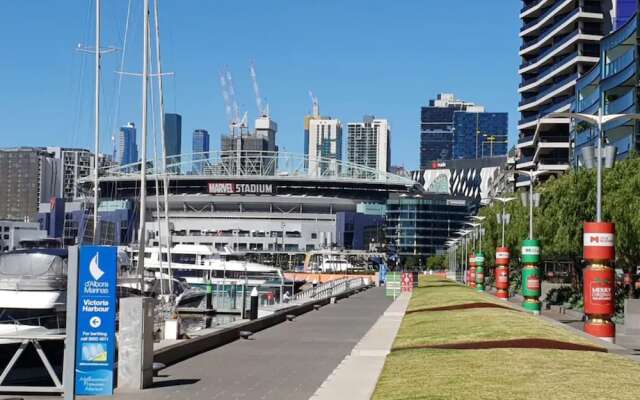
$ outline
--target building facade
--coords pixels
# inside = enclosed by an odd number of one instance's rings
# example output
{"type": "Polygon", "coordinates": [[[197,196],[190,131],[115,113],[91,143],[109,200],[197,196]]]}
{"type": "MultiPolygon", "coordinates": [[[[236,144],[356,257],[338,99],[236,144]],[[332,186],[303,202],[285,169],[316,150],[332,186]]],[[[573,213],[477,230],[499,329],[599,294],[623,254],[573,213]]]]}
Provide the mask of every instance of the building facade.
{"type": "Polygon", "coordinates": [[[455,111],[453,117],[453,132],[452,159],[475,159],[487,157],[503,156],[507,153],[508,139],[508,113],[502,112],[479,112],[455,111]]]}
{"type": "Polygon", "coordinates": [[[383,243],[385,238],[384,227],[384,216],[367,214],[358,212],[340,212],[336,214],[336,244],[339,248],[351,250],[369,250],[371,244],[383,243]]]}
{"type": "Polygon", "coordinates": [[[197,129],[193,131],[192,144],[192,152],[194,160],[193,173],[202,174],[204,169],[204,164],[199,160],[205,160],[209,158],[210,144],[210,136],[207,130],[203,129],[197,129]]]}
{"type": "MultiPolygon", "coordinates": [[[[168,165],[181,163],[180,156],[182,153],[182,117],[180,114],[172,113],[165,113],[164,118],[164,137],[166,154],[165,155],[168,159],[168,165]]],[[[170,168],[170,172],[175,172],[179,167],[175,166],[170,168]]]]}
{"type": "Polygon", "coordinates": [[[138,152],[135,123],[130,122],[125,126],[121,127],[118,138],[118,150],[117,154],[118,158],[117,160],[120,165],[125,165],[138,162],[138,152]]]}
{"type": "Polygon", "coordinates": [[[484,113],[484,107],[473,103],[456,99],[453,93],[440,93],[433,99],[429,101],[429,105],[421,108],[420,143],[420,168],[426,168],[431,162],[441,160],[453,159],[454,127],[454,116],[457,111],[465,111],[477,113],[484,113]]]}
{"type": "Polygon", "coordinates": [[[308,147],[305,153],[308,158],[309,171],[316,176],[320,176],[328,172],[326,170],[334,171],[338,165],[337,161],[342,160],[342,129],[340,120],[328,118],[319,118],[309,120],[308,133],[308,147]]]}
{"type": "MultiPolygon", "coordinates": [[[[519,35],[523,41],[519,53],[521,60],[519,71],[521,82],[518,90],[521,98],[518,109],[521,115],[518,125],[519,132],[517,169],[534,170],[544,170],[559,173],[568,170],[570,149],[569,118],[547,117],[550,113],[569,111],[574,101],[577,80],[591,70],[598,63],[600,54],[599,43],[605,33],[610,32],[615,22],[615,16],[618,0],[524,0],[520,15],[522,23],[519,35]]],[[[528,186],[528,177],[518,177],[517,186],[528,186]]]]}
{"type": "Polygon", "coordinates": [[[4,149],[0,150],[0,203],[0,219],[19,220],[32,220],[36,217],[40,203],[47,202],[58,193],[61,187],[61,160],[42,148],[30,148],[4,149]]]}
{"type": "MultiPolygon", "coordinates": [[[[600,44],[600,62],[589,72],[581,77],[576,84],[576,97],[571,111],[596,115],[602,107],[604,114],[632,114],[640,112],[639,89],[638,91],[640,69],[638,55],[639,38],[637,8],[639,2],[635,1],[619,4],[616,30],[603,38],[600,44]]],[[[602,127],[605,144],[615,146],[616,158],[622,159],[628,156],[630,152],[640,150],[639,142],[640,128],[638,122],[631,119],[620,119],[606,123],[602,127]]],[[[596,146],[597,128],[584,122],[575,122],[570,129],[573,148],[571,161],[574,167],[583,165],[582,150],[588,146],[596,146]]]]}
{"type": "Polygon", "coordinates": [[[351,163],[375,169],[382,172],[388,172],[390,165],[390,127],[387,119],[377,119],[373,116],[364,116],[363,122],[355,123],[348,123],[347,161],[351,163]]]}
{"type": "Polygon", "coordinates": [[[60,188],[56,191],[55,196],[64,198],[67,201],[71,201],[80,195],[78,180],[93,174],[94,156],[89,150],[81,149],[54,147],[49,147],[45,150],[52,154],[56,159],[60,160],[60,188]]]}

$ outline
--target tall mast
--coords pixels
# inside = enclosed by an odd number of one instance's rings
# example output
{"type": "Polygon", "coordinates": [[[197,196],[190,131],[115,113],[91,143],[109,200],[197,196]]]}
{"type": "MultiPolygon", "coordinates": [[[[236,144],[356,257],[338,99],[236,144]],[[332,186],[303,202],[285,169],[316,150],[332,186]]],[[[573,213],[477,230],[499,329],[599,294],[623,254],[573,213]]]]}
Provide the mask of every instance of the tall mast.
{"type": "MultiPolygon", "coordinates": [[[[161,66],[160,38],[159,27],[159,0],[154,0],[154,14],[156,45],[156,54],[158,81],[159,97],[159,104],[161,119],[160,123],[161,129],[161,140],[163,167],[163,185],[164,207],[164,222],[166,233],[165,237],[167,250],[167,265],[169,277],[169,294],[173,294],[173,289],[171,265],[171,238],[169,222],[168,207],[168,182],[169,184],[167,165],[167,155],[165,139],[165,117],[163,91],[163,78],[161,66]]],[[[158,219],[161,217],[159,208],[157,214],[158,219]]],[[[156,194],[157,197],[157,189],[156,194]]]]}
{"type": "Polygon", "coordinates": [[[141,293],[144,289],[144,264],[146,236],[145,232],[146,210],[146,197],[147,193],[146,186],[146,175],[147,151],[146,147],[147,137],[147,114],[148,92],[147,94],[149,73],[148,69],[149,53],[149,0],[144,0],[143,49],[142,91],[141,151],[140,188],[139,235],[138,240],[139,244],[138,259],[138,271],[140,275],[140,287],[141,293]]]}
{"type": "Polygon", "coordinates": [[[100,131],[100,122],[99,118],[100,108],[100,59],[101,55],[100,48],[100,0],[96,0],[96,22],[95,45],[95,128],[95,135],[94,172],[94,207],[93,230],[93,243],[97,244],[98,224],[98,188],[99,152],[100,148],[99,143],[100,131]]]}

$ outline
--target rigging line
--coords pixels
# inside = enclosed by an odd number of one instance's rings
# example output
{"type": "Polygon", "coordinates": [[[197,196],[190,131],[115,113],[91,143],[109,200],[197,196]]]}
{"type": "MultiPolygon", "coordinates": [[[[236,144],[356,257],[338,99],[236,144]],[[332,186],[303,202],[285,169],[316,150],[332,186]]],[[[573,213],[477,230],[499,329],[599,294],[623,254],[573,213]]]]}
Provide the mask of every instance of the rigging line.
{"type": "MultiPolygon", "coordinates": [[[[112,123],[112,134],[115,134],[116,126],[118,122],[120,115],[120,100],[122,88],[122,82],[123,76],[120,74],[118,74],[117,88],[114,100],[116,104],[114,110],[113,118],[112,123]]],[[[132,0],[128,0],[127,16],[125,26],[125,30],[124,34],[122,51],[120,63],[120,70],[123,71],[124,69],[124,65],[127,49],[127,43],[130,20],[131,12],[131,6],[132,0]]],[[[117,160],[113,160],[114,162],[117,160]]]]}
{"type": "MultiPolygon", "coordinates": [[[[86,57],[80,57],[80,80],[76,82],[75,90],[76,104],[72,125],[72,142],[77,143],[79,139],[79,134],[81,122],[80,119],[83,114],[81,110],[82,106],[84,103],[83,99],[84,89],[83,91],[84,70],[86,67],[86,57]]],[[[85,27],[84,37],[81,37],[82,42],[86,43],[88,39],[91,25],[90,22],[95,7],[91,1],[88,8],[87,6],[84,28],[85,27]]]]}

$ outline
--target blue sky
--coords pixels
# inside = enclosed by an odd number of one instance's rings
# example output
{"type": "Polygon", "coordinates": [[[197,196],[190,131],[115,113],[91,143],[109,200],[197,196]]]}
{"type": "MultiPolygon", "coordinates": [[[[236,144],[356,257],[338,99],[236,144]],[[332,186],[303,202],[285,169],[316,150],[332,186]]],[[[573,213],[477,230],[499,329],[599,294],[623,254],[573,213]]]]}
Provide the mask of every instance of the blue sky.
{"type": "MultiPolygon", "coordinates": [[[[336,117],[345,122],[359,121],[365,113],[389,119],[392,127],[392,163],[415,169],[419,161],[419,108],[439,92],[452,92],[462,99],[483,104],[491,111],[509,111],[511,143],[516,137],[517,110],[519,1],[507,0],[283,0],[253,1],[231,0],[160,0],[163,70],[176,73],[165,81],[167,111],[183,114],[183,151],[190,152],[192,130],[203,127],[212,133],[212,147],[217,148],[227,124],[217,72],[226,65],[233,74],[238,102],[253,120],[257,112],[248,69],[251,61],[255,60],[261,92],[270,105],[272,117],[279,123],[278,145],[288,151],[303,152],[303,117],[312,109],[308,93],[311,89],[319,99],[322,114],[336,117]]],[[[93,148],[93,58],[75,51],[78,43],[93,44],[93,1],[80,0],[50,1],[7,1],[0,3],[0,147],[50,145],[93,148]]],[[[132,76],[123,78],[120,92],[116,91],[122,52],[103,56],[102,124],[102,149],[111,152],[110,134],[127,121],[140,122],[141,82],[132,76]]],[[[103,0],[103,44],[122,48],[128,0],[103,0]]],[[[124,70],[135,72],[141,71],[142,0],[133,0],[124,70]]]]}

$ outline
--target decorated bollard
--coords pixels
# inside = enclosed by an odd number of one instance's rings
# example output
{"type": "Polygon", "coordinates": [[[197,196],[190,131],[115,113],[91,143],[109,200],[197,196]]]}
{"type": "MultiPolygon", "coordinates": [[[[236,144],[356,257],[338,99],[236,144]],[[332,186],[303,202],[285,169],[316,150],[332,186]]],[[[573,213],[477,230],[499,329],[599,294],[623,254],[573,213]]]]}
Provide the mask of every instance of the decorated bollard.
{"type": "Polygon", "coordinates": [[[478,292],[484,292],[485,286],[484,263],[484,256],[482,252],[478,252],[475,259],[476,263],[476,288],[478,292]]]}
{"type": "Polygon", "coordinates": [[[539,299],[541,292],[541,285],[540,272],[538,265],[540,258],[540,241],[530,239],[522,241],[521,253],[523,266],[522,271],[522,294],[524,298],[522,305],[524,309],[535,314],[540,314],[541,306],[539,299]]]}
{"type": "Polygon", "coordinates": [[[584,325],[584,331],[589,334],[611,342],[615,340],[615,325],[611,320],[615,312],[615,274],[611,264],[615,259],[615,227],[613,223],[584,222],[583,257],[589,264],[584,270],[583,276],[584,284],[583,288],[584,306],[584,312],[588,318],[584,325]]]}
{"type": "Polygon", "coordinates": [[[505,300],[509,299],[509,265],[510,255],[508,247],[498,247],[496,251],[495,285],[497,290],[496,297],[505,300]]]}
{"type": "Polygon", "coordinates": [[[476,258],[475,254],[471,253],[469,256],[469,287],[474,288],[476,287],[476,258]]]}

